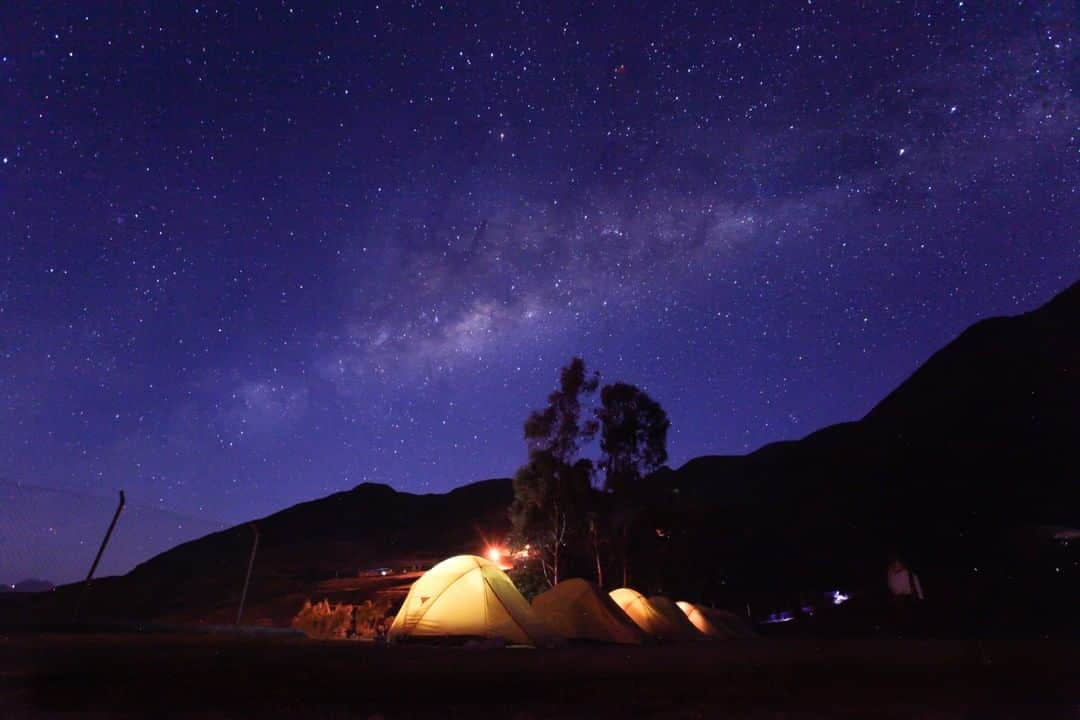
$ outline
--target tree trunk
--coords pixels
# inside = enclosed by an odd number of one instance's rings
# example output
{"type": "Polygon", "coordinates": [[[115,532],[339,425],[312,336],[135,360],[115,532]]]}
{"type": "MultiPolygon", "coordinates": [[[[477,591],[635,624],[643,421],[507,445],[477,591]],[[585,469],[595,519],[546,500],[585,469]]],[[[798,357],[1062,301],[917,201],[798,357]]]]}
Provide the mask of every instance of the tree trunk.
{"type": "Polygon", "coordinates": [[[553,570],[552,574],[553,576],[553,586],[558,584],[559,580],[559,556],[560,552],[558,539],[554,542],[553,555],[553,564],[552,562],[553,570]]]}
{"type": "Polygon", "coordinates": [[[541,566],[545,581],[548,583],[549,587],[552,585],[548,567],[548,563],[545,557],[542,548],[540,554],[539,552],[541,566]]]}
{"type": "Polygon", "coordinates": [[[629,534],[628,527],[624,524],[622,535],[621,549],[622,569],[622,587],[629,587],[629,567],[628,554],[629,534]]]}
{"type": "Polygon", "coordinates": [[[593,541],[593,545],[597,578],[597,584],[602,590],[604,586],[603,571],[598,540],[594,532],[593,541]]]}
{"type": "Polygon", "coordinates": [[[552,586],[558,584],[560,575],[559,568],[562,541],[565,533],[565,516],[560,513],[556,510],[553,523],[552,532],[552,581],[552,586]]]}

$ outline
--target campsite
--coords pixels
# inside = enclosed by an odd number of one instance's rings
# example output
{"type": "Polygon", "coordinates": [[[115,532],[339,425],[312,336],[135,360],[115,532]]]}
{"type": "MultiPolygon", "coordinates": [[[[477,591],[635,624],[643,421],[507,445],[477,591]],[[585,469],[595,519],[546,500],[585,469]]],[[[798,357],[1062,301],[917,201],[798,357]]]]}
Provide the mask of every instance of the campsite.
{"type": "Polygon", "coordinates": [[[26,717],[87,710],[112,716],[242,711],[275,717],[470,717],[477,713],[505,714],[516,718],[657,716],[667,718],[796,716],[801,717],[909,717],[914,708],[931,708],[937,718],[1051,717],[1080,701],[1080,658],[1075,642],[1049,639],[1002,640],[762,637],[735,614],[621,588],[606,594],[585,579],[567,579],[527,602],[497,563],[478,556],[457,556],[441,562],[413,581],[383,641],[313,640],[298,632],[222,627],[168,631],[130,628],[124,632],[15,634],[0,647],[0,703],[36,709],[26,717]]]}
{"type": "MultiPolygon", "coordinates": [[[[858,468],[896,456],[889,431],[942,405],[963,409],[971,391],[962,385],[943,388],[943,369],[969,356],[986,381],[1005,387],[1020,366],[1026,379],[1054,387],[1076,351],[1080,284],[1032,314],[980,325],[943,350],[864,419],[741,458],[700,458],[674,471],[664,468],[637,482],[635,522],[625,545],[613,534],[605,552],[596,554],[595,533],[553,547],[534,534],[532,544],[513,545],[537,519],[519,504],[536,488],[537,459],[513,480],[488,480],[441,495],[413,495],[370,483],[274,514],[230,529],[176,547],[122,575],[0,597],[0,702],[30,714],[90,709],[106,713],[191,712],[233,707],[269,715],[331,717],[340,712],[432,717],[490,711],[524,713],[521,717],[615,717],[634,711],[666,717],[764,717],[773,711],[906,717],[912,708],[932,708],[941,717],[1051,717],[1080,703],[1075,532],[1051,523],[1077,490],[1066,469],[1030,461],[1048,452],[1060,458],[1077,405],[1016,398],[980,412],[980,433],[1015,429],[1016,401],[1038,411],[1040,430],[999,456],[945,457],[932,450],[934,435],[904,434],[905,465],[962,487],[961,461],[996,482],[975,498],[951,491],[926,507],[922,484],[893,496],[851,492],[858,468]],[[771,500],[801,492],[788,480],[761,477],[794,464],[834,493],[815,496],[813,514],[773,517],[771,500]],[[925,524],[866,536],[863,523],[842,524],[851,513],[887,527],[897,507],[920,508],[925,524]],[[1008,485],[1008,467],[1043,467],[1042,491],[1008,485]],[[1009,355],[1016,335],[1043,337],[1047,353],[1036,359],[1009,355]],[[716,476],[748,484],[737,515],[726,506],[738,494],[715,495],[716,476]],[[979,521],[956,527],[940,522],[960,504],[979,511],[979,521]],[[555,557],[564,575],[545,582],[555,557]],[[863,437],[856,456],[845,436],[863,437]]],[[[620,495],[587,488],[577,501],[592,509],[593,529],[620,495]]],[[[566,383],[549,401],[559,408],[566,383]]]]}
{"type": "Polygon", "coordinates": [[[313,640],[298,632],[221,627],[165,631],[146,628],[108,634],[15,634],[0,647],[0,703],[36,709],[25,717],[89,710],[113,716],[242,711],[265,717],[462,717],[494,713],[520,718],[650,716],[676,718],[853,717],[905,718],[931,707],[934,718],[1053,717],[1080,701],[1080,657],[1074,641],[1042,639],[1006,640],[792,637],[762,637],[734,614],[620,588],[606,594],[584,579],[567,579],[528,602],[494,561],[474,556],[459,556],[442,561],[412,582],[384,641],[313,640]]]}
{"type": "Polygon", "coordinates": [[[957,0],[515,0],[88,2],[3,2],[0,42],[0,672],[0,720],[68,718],[620,718],[910,718],[944,720],[1080,717],[1080,0],[962,2],[957,0]]]}

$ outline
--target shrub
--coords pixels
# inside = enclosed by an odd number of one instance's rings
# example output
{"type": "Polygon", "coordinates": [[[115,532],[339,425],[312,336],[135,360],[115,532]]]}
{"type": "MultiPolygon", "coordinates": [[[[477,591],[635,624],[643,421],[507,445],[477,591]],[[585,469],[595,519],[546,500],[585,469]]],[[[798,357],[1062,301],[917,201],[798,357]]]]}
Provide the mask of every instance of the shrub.
{"type": "Polygon", "coordinates": [[[332,605],[328,600],[324,599],[314,603],[306,601],[291,623],[291,627],[300,630],[310,637],[320,639],[372,639],[384,635],[391,619],[388,615],[390,603],[382,600],[376,601],[368,600],[358,604],[341,603],[332,605]]]}

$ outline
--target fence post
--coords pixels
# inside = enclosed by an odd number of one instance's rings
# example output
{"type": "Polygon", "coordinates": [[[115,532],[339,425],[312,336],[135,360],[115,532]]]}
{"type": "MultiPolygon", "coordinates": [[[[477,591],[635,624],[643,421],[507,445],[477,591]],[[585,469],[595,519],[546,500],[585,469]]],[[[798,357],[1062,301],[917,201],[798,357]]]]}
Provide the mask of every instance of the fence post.
{"type": "Polygon", "coordinates": [[[126,500],[124,490],[119,490],[119,503],[90,569],[85,580],[77,617],[81,617],[83,607],[93,576],[100,561],[116,525],[122,510],[125,506],[126,500]]]}
{"type": "Polygon", "coordinates": [[[253,523],[249,524],[254,534],[254,537],[250,555],[246,574],[235,624],[239,626],[241,622],[245,602],[259,541],[259,532],[257,526],[253,523]]]}

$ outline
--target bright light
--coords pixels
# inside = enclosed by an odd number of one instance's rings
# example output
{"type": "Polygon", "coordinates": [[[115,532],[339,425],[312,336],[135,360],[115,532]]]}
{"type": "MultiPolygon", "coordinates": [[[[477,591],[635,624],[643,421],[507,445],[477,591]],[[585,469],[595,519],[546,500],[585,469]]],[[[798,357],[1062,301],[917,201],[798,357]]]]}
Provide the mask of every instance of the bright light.
{"type": "Polygon", "coordinates": [[[835,605],[839,605],[843,603],[849,599],[849,595],[845,594],[838,590],[832,593],[833,603],[835,605]]]}
{"type": "Polygon", "coordinates": [[[767,624],[791,622],[794,619],[792,614],[787,611],[783,611],[770,614],[763,622],[767,624]]]}
{"type": "Polygon", "coordinates": [[[500,565],[506,552],[501,548],[492,546],[487,549],[486,554],[489,560],[500,565]]]}

